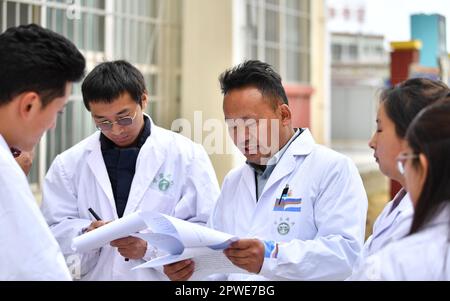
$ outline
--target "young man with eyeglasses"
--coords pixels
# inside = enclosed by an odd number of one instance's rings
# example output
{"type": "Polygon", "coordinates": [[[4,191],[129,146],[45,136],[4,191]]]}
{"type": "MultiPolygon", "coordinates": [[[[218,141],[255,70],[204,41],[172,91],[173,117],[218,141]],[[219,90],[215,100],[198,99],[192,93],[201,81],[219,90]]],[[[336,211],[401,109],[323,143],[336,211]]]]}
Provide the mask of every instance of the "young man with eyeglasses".
{"type": "Polygon", "coordinates": [[[135,67],[124,61],[101,63],[86,78],[82,86],[83,98],[86,107],[90,112],[99,131],[60,155],[54,161],[46,177],[43,194],[43,212],[65,256],[76,256],[80,263],[80,278],[84,280],[166,280],[165,274],[153,269],[130,270],[134,267],[157,256],[158,251],[139,238],[131,237],[119,239],[106,246],[88,253],[74,254],[70,246],[73,238],[102,226],[108,222],[122,217],[139,210],[152,210],[195,223],[206,223],[219,192],[219,188],[215,174],[209,159],[204,149],[186,138],[156,126],[148,115],[144,113],[149,100],[143,76],[135,67]],[[89,207],[94,210],[103,220],[93,222],[89,207]]]}
{"type": "Polygon", "coordinates": [[[14,158],[31,152],[44,133],[55,126],[57,115],[62,112],[71,93],[72,83],[81,79],[84,74],[85,60],[83,56],[71,42],[60,35],[33,24],[10,28],[0,35],[0,247],[0,281],[11,280],[16,281],[71,280],[71,276],[57,243],[47,225],[32,194],[25,173],[29,165],[27,163],[23,171],[14,158]]]}

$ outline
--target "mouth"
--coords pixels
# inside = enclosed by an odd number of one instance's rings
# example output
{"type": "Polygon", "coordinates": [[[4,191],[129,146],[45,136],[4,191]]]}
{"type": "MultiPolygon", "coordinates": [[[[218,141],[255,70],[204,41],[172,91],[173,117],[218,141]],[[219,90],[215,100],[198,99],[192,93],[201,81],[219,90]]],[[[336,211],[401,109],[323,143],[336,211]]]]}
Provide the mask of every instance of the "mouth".
{"type": "Polygon", "coordinates": [[[246,145],[243,149],[245,154],[252,155],[257,154],[258,150],[258,146],[254,145],[255,146],[246,145]]]}
{"type": "Polygon", "coordinates": [[[114,141],[118,143],[122,143],[127,141],[128,140],[128,136],[124,136],[124,137],[115,138],[114,141]]]}

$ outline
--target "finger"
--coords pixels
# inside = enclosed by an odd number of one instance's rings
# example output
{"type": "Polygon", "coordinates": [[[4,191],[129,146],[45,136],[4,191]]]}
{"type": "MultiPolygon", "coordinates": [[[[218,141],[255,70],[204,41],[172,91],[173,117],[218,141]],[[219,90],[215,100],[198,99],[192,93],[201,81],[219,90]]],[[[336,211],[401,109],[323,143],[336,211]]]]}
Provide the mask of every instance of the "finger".
{"type": "Polygon", "coordinates": [[[115,240],[110,243],[111,246],[116,247],[123,247],[128,246],[134,243],[135,242],[132,237],[125,237],[127,238],[123,238],[115,240]]]}
{"type": "Polygon", "coordinates": [[[245,258],[249,257],[249,253],[247,250],[233,249],[226,249],[224,252],[227,257],[241,258],[245,258]]]}
{"type": "Polygon", "coordinates": [[[194,264],[192,261],[192,264],[183,269],[177,273],[173,277],[174,280],[172,281],[185,281],[189,279],[192,275],[194,271],[194,264]]]}
{"type": "Polygon", "coordinates": [[[193,264],[193,261],[191,260],[183,260],[185,261],[178,262],[171,265],[170,264],[170,269],[174,272],[172,273],[177,273],[193,264]]]}
{"type": "Polygon", "coordinates": [[[253,243],[252,240],[248,240],[242,239],[243,240],[239,240],[231,244],[230,247],[232,249],[246,249],[252,246],[253,243]]]}
{"type": "Polygon", "coordinates": [[[252,258],[236,258],[230,257],[232,258],[229,258],[231,262],[235,264],[236,265],[243,266],[248,265],[252,262],[251,259],[252,258]]]}
{"type": "Polygon", "coordinates": [[[127,257],[132,255],[132,253],[130,249],[126,248],[118,248],[118,251],[123,257],[127,257]]]}
{"type": "Polygon", "coordinates": [[[247,270],[247,264],[249,263],[245,262],[239,261],[233,258],[229,258],[229,259],[233,265],[234,265],[240,268],[247,270]]]}
{"type": "Polygon", "coordinates": [[[103,221],[96,221],[91,223],[86,231],[87,232],[89,232],[101,227],[105,225],[106,223],[103,221]]]}

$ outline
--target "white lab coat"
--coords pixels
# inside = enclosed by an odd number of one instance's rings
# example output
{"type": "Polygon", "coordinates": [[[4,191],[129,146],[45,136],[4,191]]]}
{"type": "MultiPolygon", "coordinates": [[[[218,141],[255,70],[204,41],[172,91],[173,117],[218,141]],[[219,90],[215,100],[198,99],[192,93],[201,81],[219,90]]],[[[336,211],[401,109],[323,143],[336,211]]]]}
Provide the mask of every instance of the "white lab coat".
{"type": "Polygon", "coordinates": [[[415,281],[450,281],[450,205],[445,205],[431,221],[420,231],[388,245],[380,251],[369,257],[358,271],[352,275],[351,280],[387,280],[398,281],[402,280],[415,281]]]}
{"type": "MultiPolygon", "coordinates": [[[[180,135],[156,126],[152,123],[150,136],[140,150],[136,165],[136,170],[124,214],[125,216],[138,210],[150,210],[174,216],[181,219],[202,224],[206,223],[219,193],[219,188],[215,174],[210,161],[204,149],[199,145],[180,135]]],[[[46,177],[43,190],[43,201],[42,210],[51,229],[58,241],[65,256],[73,255],[71,244],[73,238],[81,234],[82,229],[90,225],[93,219],[88,210],[90,206],[104,221],[110,221],[118,218],[112,189],[101,151],[99,131],[57,157],[53,163],[46,177]]],[[[108,245],[85,254],[76,254],[81,262],[81,280],[167,280],[166,276],[159,271],[152,269],[144,269],[132,271],[130,269],[144,262],[143,260],[131,260],[127,263],[116,249],[108,245]]],[[[144,259],[149,260],[157,255],[150,246],[144,259]]]]}
{"type": "Polygon", "coordinates": [[[255,180],[254,172],[247,164],[230,172],[224,181],[221,194],[209,222],[212,228],[233,234],[243,238],[255,237],[264,240],[271,240],[280,243],[277,258],[265,259],[260,275],[229,275],[228,280],[341,280],[351,275],[352,267],[363,247],[367,207],[367,198],[361,179],[355,166],[348,158],[331,150],[316,144],[309,130],[305,130],[287,149],[270,176],[258,201],[256,203],[255,180]],[[277,197],[278,199],[287,183],[292,191],[291,198],[302,198],[301,212],[279,212],[273,210],[277,197]]]}
{"type": "Polygon", "coordinates": [[[4,138],[0,134],[0,261],[0,281],[7,281],[11,280],[18,281],[72,280],[70,274],[58,245],[44,219],[33,196],[26,178],[22,170],[14,159],[4,138]]]}
{"type": "Polygon", "coordinates": [[[385,246],[393,241],[399,240],[407,235],[410,231],[414,210],[409,194],[406,194],[395,209],[391,213],[393,201],[389,202],[385,207],[382,212],[376,220],[373,227],[373,233],[367,240],[364,246],[362,258],[367,257],[377,252],[385,246]]]}

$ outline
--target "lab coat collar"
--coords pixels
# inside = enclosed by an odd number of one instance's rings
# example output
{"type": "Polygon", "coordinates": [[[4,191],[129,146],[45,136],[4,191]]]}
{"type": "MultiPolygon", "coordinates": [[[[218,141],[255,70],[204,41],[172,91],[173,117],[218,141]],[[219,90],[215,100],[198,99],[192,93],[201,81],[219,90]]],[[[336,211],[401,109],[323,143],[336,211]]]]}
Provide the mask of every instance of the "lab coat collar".
{"type": "MultiPolygon", "coordinates": [[[[151,124],[152,133],[145,143],[142,147],[137,160],[136,167],[135,176],[133,180],[124,216],[135,210],[142,200],[143,195],[144,195],[165,159],[166,155],[159,140],[159,136],[164,135],[159,127],[155,126],[151,118],[149,117],[151,124]]],[[[115,203],[110,181],[103,158],[100,142],[100,131],[95,132],[87,143],[86,149],[90,152],[87,157],[87,162],[93,174],[109,200],[111,207],[115,209],[115,203]]],[[[117,215],[116,210],[114,210],[114,214],[117,215]]]]}
{"type": "Polygon", "coordinates": [[[141,203],[146,192],[149,188],[153,180],[156,176],[161,167],[167,158],[167,147],[170,147],[164,139],[161,142],[160,138],[166,135],[161,128],[155,126],[150,117],[152,133],[142,147],[137,160],[135,176],[131,186],[127,204],[124,214],[125,216],[135,211],[141,203]]]}
{"type": "MultiPolygon", "coordinates": [[[[0,133],[0,147],[6,149],[4,150],[8,152],[11,153],[10,150],[10,149],[6,141],[0,133]]],[[[12,157],[12,154],[11,155],[12,157]]]]}
{"type": "MultiPolygon", "coordinates": [[[[87,144],[86,148],[88,152],[87,159],[87,163],[98,183],[106,195],[109,201],[112,208],[116,208],[112,189],[109,177],[103,157],[101,149],[100,140],[100,131],[98,131],[91,136],[87,144]]],[[[118,218],[116,210],[113,210],[116,219],[118,218]]]]}
{"type": "Polygon", "coordinates": [[[294,140],[281,158],[268,180],[261,195],[261,196],[280,180],[284,178],[288,175],[292,173],[296,167],[296,156],[306,156],[310,154],[313,150],[315,146],[315,142],[310,131],[306,128],[301,134],[301,135],[294,140]]]}
{"type": "MultiPolygon", "coordinates": [[[[413,210],[413,206],[408,193],[403,196],[403,197],[398,206],[391,213],[391,209],[393,205],[393,201],[390,202],[389,207],[384,210],[380,218],[383,222],[378,224],[375,232],[373,233],[373,237],[372,241],[383,233],[388,229],[392,227],[392,225],[398,217],[399,215],[403,214],[403,217],[407,215],[412,214],[413,210]]],[[[394,199],[398,196],[401,192],[399,192],[394,199]]]]}
{"type": "Polygon", "coordinates": [[[430,221],[423,227],[425,228],[429,228],[438,226],[443,224],[448,225],[450,221],[450,205],[448,200],[447,202],[439,206],[439,207],[435,213],[431,221],[430,221]]]}
{"type": "Polygon", "coordinates": [[[291,146],[288,149],[285,154],[285,155],[289,155],[294,156],[306,156],[310,154],[313,150],[316,144],[316,143],[309,129],[304,129],[304,130],[298,138],[293,141],[291,146]]]}

